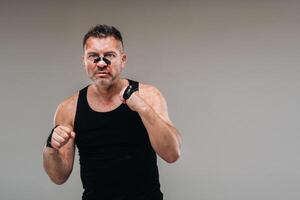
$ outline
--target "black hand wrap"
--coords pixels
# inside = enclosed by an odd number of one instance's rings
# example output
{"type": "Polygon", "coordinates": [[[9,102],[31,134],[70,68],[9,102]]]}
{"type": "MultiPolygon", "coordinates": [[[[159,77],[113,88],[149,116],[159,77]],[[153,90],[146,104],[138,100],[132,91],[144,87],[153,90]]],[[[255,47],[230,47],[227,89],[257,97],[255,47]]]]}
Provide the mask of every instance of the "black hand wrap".
{"type": "Polygon", "coordinates": [[[123,94],[123,99],[125,100],[129,99],[133,92],[134,93],[136,91],[138,91],[138,87],[132,86],[134,85],[128,85],[123,94]]]}
{"type": "Polygon", "coordinates": [[[53,148],[51,144],[52,134],[53,136],[54,130],[55,128],[59,126],[60,125],[56,125],[51,131],[50,134],[47,139],[46,146],[46,147],[53,148]]]}

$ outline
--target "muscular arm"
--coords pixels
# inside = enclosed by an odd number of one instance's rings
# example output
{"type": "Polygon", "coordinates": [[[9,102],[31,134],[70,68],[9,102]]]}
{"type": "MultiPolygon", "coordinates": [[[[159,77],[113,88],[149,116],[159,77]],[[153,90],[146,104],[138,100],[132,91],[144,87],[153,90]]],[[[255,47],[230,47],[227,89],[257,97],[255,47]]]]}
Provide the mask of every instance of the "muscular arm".
{"type": "MultiPolygon", "coordinates": [[[[74,138],[70,137],[65,144],[60,146],[52,137],[51,143],[54,148],[50,148],[45,146],[43,150],[43,165],[46,172],[52,181],[57,184],[62,184],[67,181],[72,171],[73,167],[74,160],[75,150],[74,138]]],[[[54,125],[60,125],[55,130],[61,133],[64,131],[68,132],[69,131],[73,131],[73,120],[75,113],[75,97],[71,97],[59,105],[55,114],[54,119],[54,125]]]]}
{"type": "Polygon", "coordinates": [[[135,93],[127,100],[127,104],[132,107],[132,109],[138,112],[147,130],[151,144],[153,148],[159,156],[167,162],[172,163],[176,161],[180,157],[181,138],[180,134],[174,126],[169,118],[167,110],[167,105],[165,100],[161,93],[155,88],[151,86],[145,86],[140,88],[140,92],[135,93]]]}

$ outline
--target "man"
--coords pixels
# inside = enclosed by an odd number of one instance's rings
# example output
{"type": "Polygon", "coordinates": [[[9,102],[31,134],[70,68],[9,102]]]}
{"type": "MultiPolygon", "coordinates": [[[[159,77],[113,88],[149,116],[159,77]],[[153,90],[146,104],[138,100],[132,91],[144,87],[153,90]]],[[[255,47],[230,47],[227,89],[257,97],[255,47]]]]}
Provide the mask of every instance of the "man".
{"type": "Polygon", "coordinates": [[[158,89],[152,86],[121,78],[121,73],[125,66],[127,58],[123,48],[123,42],[121,34],[116,28],[105,25],[97,25],[89,30],[84,37],[83,42],[84,53],[83,60],[86,72],[92,83],[64,101],[59,105],[54,117],[54,127],[43,150],[43,156],[44,168],[52,181],[57,184],[63,184],[69,177],[73,169],[75,144],[79,150],[81,177],[84,190],[82,199],[86,200],[97,199],[111,200],[115,199],[130,200],[163,200],[163,194],[161,193],[157,165],[156,154],[169,163],[175,162],[180,156],[181,137],[168,117],[166,101],[158,89]]]}

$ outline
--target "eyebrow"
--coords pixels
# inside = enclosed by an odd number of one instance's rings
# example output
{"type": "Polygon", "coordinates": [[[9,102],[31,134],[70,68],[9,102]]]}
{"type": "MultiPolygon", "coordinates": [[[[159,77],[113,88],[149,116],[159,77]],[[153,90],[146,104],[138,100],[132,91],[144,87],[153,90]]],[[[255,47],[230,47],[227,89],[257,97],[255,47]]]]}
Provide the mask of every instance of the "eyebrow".
{"type": "Polygon", "coordinates": [[[94,51],[88,51],[87,50],[86,55],[98,55],[98,53],[94,51]]]}
{"type": "MultiPolygon", "coordinates": [[[[118,54],[114,51],[106,51],[108,52],[104,52],[104,54],[118,54]]],[[[93,51],[89,52],[87,52],[88,55],[97,54],[98,56],[98,53],[93,51]]]]}
{"type": "Polygon", "coordinates": [[[108,52],[104,52],[104,54],[118,54],[114,51],[106,51],[108,52]]]}

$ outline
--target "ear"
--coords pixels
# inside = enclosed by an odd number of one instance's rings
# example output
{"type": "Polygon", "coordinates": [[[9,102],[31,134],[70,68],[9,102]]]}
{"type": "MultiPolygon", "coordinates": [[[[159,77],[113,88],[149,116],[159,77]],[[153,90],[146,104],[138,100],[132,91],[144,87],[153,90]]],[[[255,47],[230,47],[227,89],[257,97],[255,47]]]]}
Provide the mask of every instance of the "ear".
{"type": "Polygon", "coordinates": [[[122,66],[121,64],[122,68],[125,68],[125,65],[127,61],[127,56],[124,52],[121,59],[122,61],[122,66]]]}
{"type": "Polygon", "coordinates": [[[82,66],[85,67],[85,58],[83,54],[81,58],[82,60],[82,66]]]}

